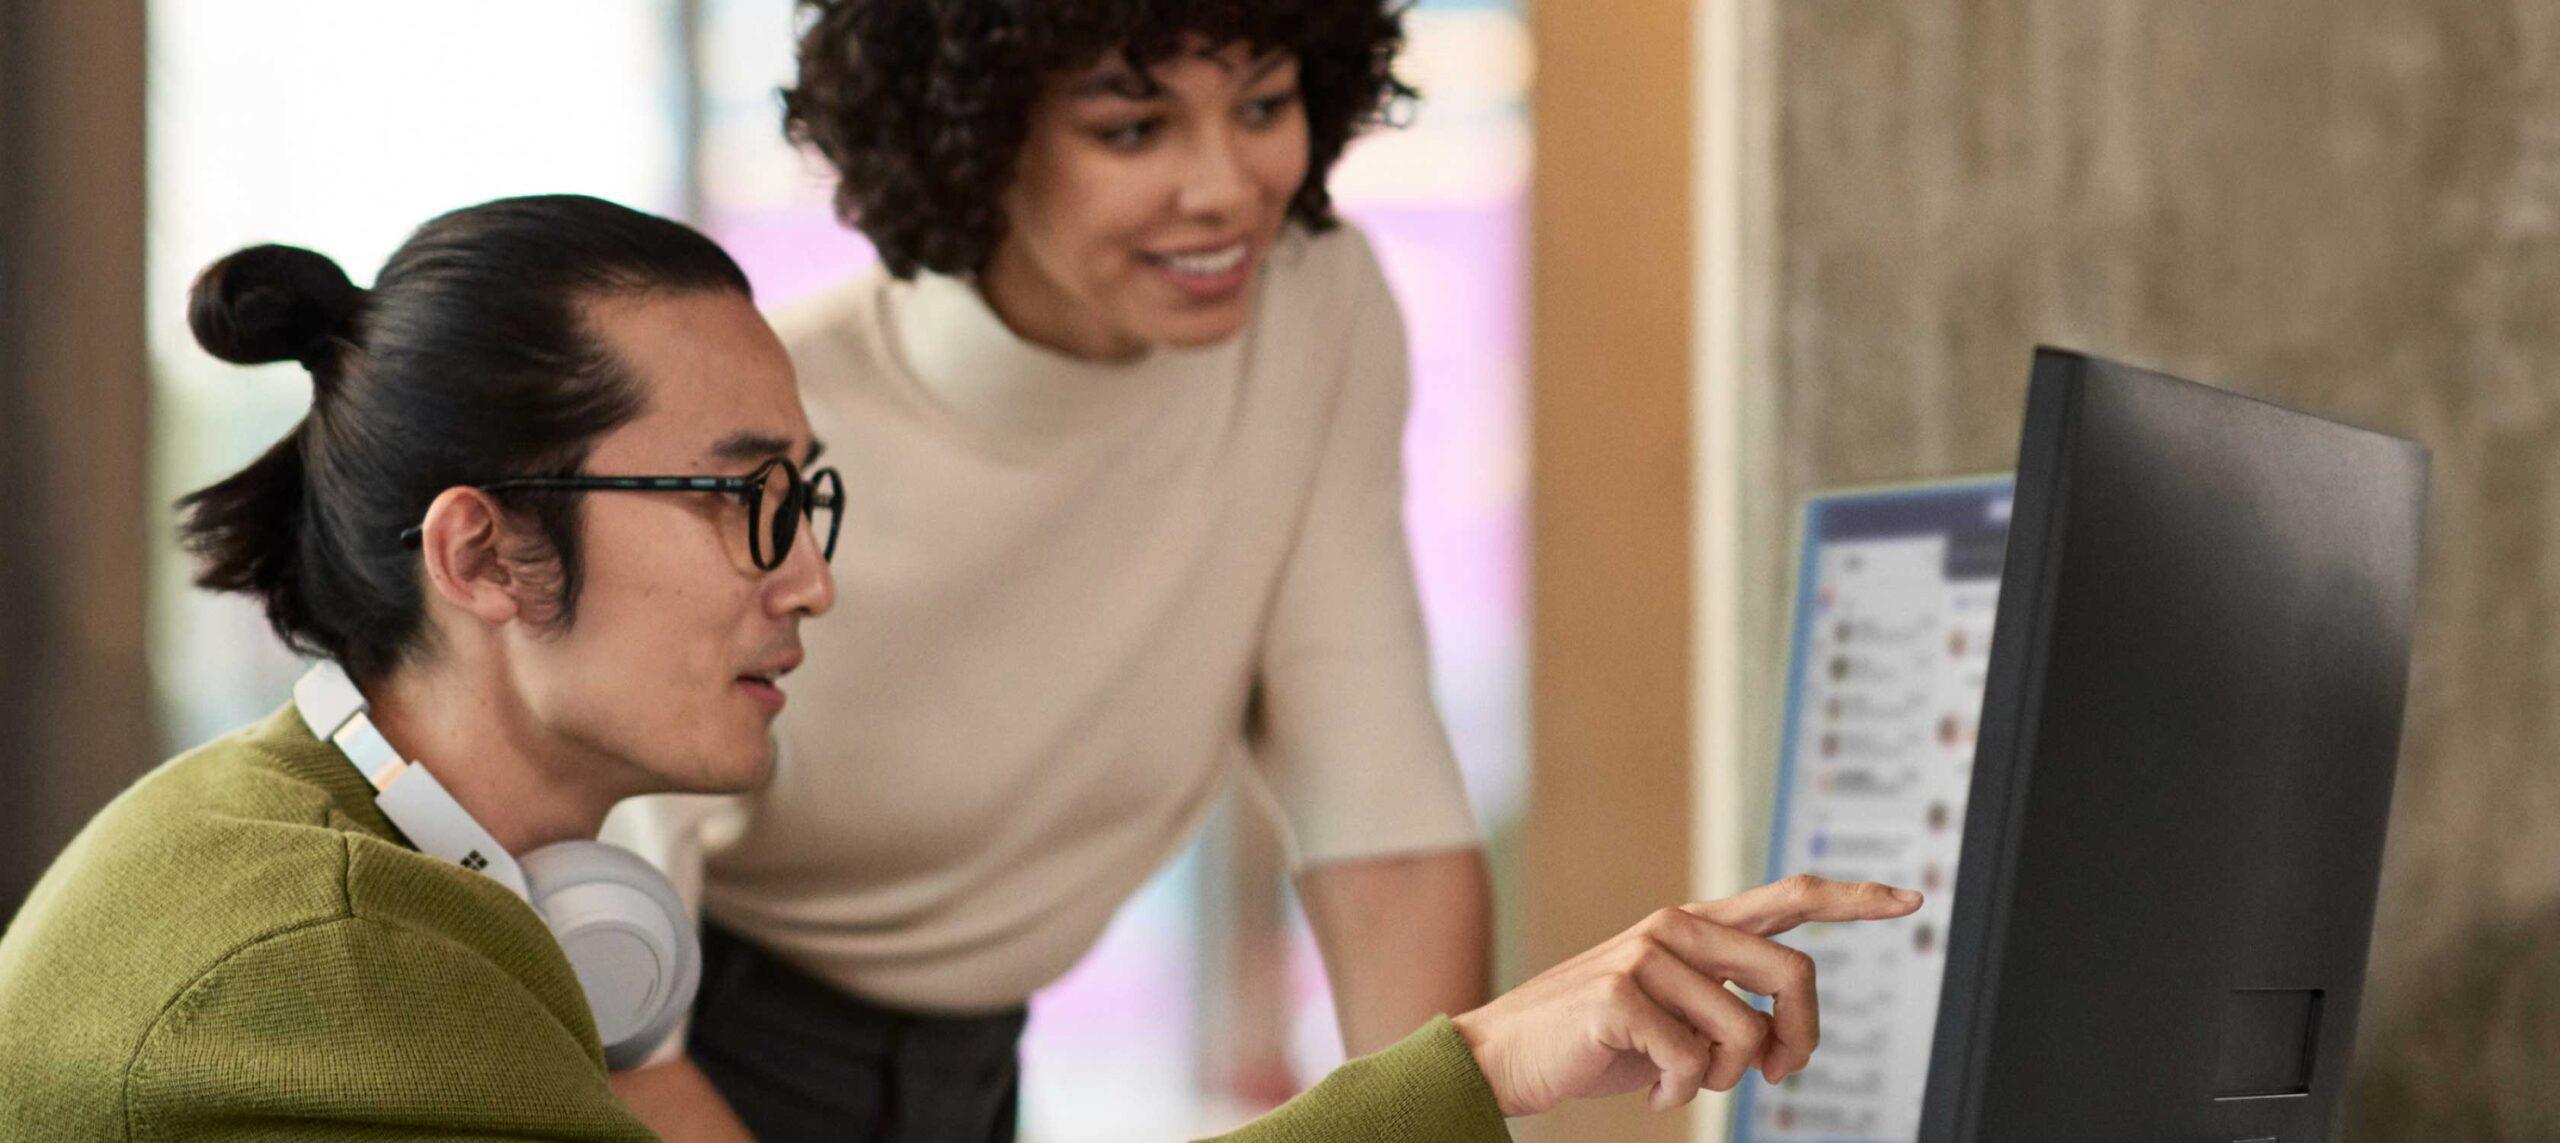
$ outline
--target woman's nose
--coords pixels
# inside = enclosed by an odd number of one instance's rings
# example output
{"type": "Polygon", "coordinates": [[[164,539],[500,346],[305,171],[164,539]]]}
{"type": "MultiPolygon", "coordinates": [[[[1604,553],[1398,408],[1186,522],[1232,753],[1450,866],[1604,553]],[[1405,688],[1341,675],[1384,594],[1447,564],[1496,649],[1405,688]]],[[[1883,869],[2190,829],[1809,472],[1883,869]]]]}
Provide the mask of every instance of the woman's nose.
{"type": "Polygon", "coordinates": [[[1184,172],[1179,205],[1184,214],[1226,216],[1239,210],[1250,197],[1250,181],[1233,132],[1223,128],[1214,128],[1200,133],[1190,151],[1184,172]]]}

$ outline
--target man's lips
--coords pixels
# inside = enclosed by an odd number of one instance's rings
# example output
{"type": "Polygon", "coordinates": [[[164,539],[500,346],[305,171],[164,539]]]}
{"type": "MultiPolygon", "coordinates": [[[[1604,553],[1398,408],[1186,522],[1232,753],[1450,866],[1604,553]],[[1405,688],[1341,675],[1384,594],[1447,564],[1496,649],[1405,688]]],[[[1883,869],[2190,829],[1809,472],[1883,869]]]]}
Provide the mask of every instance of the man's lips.
{"type": "Polygon", "coordinates": [[[780,712],[787,698],[778,685],[780,679],[798,667],[801,661],[801,653],[795,652],[782,658],[741,673],[736,677],[735,684],[770,712],[780,712]]]}

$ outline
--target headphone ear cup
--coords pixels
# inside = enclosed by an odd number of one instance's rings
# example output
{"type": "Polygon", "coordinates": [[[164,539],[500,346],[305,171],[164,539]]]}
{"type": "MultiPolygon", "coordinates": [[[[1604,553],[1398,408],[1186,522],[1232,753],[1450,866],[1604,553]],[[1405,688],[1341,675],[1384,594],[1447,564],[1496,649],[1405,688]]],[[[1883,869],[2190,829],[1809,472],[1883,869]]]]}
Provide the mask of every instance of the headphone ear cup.
{"type": "Polygon", "coordinates": [[[620,1071],[645,1061],[685,1017],[701,980],[699,939],[683,900],[659,870],[628,850],[601,842],[574,840],[546,846],[520,858],[533,907],[544,917],[583,989],[610,1067],[620,1071]]]}

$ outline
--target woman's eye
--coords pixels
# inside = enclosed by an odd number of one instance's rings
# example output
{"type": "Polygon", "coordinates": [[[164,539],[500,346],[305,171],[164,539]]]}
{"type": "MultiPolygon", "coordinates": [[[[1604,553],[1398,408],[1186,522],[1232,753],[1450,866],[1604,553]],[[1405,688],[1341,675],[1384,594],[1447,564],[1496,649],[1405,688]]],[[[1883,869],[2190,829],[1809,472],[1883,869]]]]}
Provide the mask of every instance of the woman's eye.
{"type": "Polygon", "coordinates": [[[1134,150],[1144,146],[1153,139],[1160,129],[1161,121],[1154,117],[1103,128],[1095,132],[1096,137],[1107,146],[1121,150],[1134,150]]]}
{"type": "Polygon", "coordinates": [[[1266,126],[1279,121],[1298,98],[1298,92],[1292,91],[1253,100],[1246,104],[1243,114],[1244,123],[1257,127],[1266,126]]]}

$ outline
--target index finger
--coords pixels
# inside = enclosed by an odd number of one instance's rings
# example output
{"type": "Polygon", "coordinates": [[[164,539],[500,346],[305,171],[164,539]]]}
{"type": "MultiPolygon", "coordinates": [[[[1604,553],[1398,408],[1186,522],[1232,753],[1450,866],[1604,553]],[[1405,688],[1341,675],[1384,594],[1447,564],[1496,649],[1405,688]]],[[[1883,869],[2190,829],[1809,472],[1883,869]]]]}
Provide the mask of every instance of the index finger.
{"type": "Polygon", "coordinates": [[[1919,908],[1923,899],[1917,891],[1892,887],[1878,882],[1840,882],[1805,874],[1798,874],[1730,897],[1682,906],[1684,910],[1703,919],[1761,937],[1775,936],[1808,922],[1888,919],[1910,914],[1919,908]]]}

